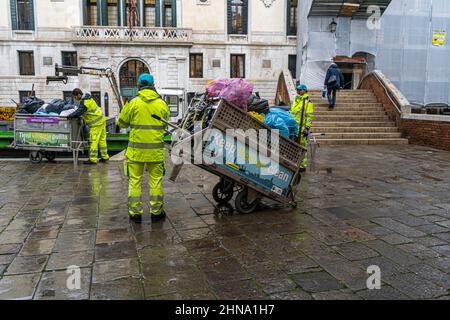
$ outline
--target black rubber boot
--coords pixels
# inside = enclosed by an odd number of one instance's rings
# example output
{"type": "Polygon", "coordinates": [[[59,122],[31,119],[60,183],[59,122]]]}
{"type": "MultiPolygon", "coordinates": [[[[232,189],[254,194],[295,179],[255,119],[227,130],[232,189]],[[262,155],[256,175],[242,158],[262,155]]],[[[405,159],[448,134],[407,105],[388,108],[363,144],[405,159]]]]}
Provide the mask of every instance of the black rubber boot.
{"type": "Polygon", "coordinates": [[[99,161],[103,163],[105,163],[109,162],[109,159],[100,159],[99,161]]]}
{"type": "Polygon", "coordinates": [[[130,221],[135,223],[137,224],[141,224],[142,222],[142,216],[140,215],[136,215],[134,216],[130,216],[130,221]]]}
{"type": "Polygon", "coordinates": [[[84,164],[87,165],[96,165],[98,164],[93,162],[89,160],[88,161],[84,161],[84,164]]]}
{"type": "Polygon", "coordinates": [[[164,220],[166,218],[166,214],[164,211],[159,215],[153,215],[152,213],[151,218],[152,223],[154,223],[164,220]]]}

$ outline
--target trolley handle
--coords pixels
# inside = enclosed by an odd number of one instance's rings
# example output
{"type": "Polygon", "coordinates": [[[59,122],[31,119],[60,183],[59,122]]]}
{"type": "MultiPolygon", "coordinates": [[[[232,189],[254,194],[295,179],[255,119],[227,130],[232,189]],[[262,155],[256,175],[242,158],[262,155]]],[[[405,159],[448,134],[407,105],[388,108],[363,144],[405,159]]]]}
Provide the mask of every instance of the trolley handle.
{"type": "Polygon", "coordinates": [[[159,116],[155,114],[152,114],[151,117],[157,120],[162,122],[168,126],[172,127],[172,128],[180,130],[181,128],[178,126],[173,124],[168,121],[167,121],[164,119],[163,119],[159,116]]]}

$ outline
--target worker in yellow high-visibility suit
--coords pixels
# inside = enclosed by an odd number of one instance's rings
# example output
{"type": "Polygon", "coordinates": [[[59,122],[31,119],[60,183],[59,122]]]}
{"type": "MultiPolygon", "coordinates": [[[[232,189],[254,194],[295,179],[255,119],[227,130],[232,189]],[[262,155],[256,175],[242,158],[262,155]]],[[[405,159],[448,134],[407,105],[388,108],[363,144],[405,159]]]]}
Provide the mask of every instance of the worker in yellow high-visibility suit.
{"type": "Polygon", "coordinates": [[[118,125],[122,128],[130,128],[129,141],[128,147],[126,153],[125,172],[129,179],[129,192],[128,204],[130,220],[136,223],[142,223],[143,209],[141,195],[142,178],[146,166],[149,174],[150,198],[150,211],[152,223],[164,219],[166,215],[163,208],[164,204],[164,196],[162,184],[164,173],[165,150],[164,146],[165,124],[151,116],[156,115],[162,119],[168,120],[170,115],[170,110],[165,102],[154,89],[154,79],[152,75],[148,74],[142,74],[138,80],[138,87],[139,91],[136,98],[135,98],[125,105],[118,119],[118,125]]]}
{"type": "Polygon", "coordinates": [[[68,116],[68,119],[82,117],[85,123],[89,128],[89,141],[90,143],[89,160],[83,163],[90,165],[93,165],[99,163],[98,155],[100,150],[101,158],[100,162],[105,162],[109,160],[107,145],[106,119],[101,109],[90,95],[86,93],[83,97],[83,93],[79,88],[73,90],[72,94],[75,100],[80,103],[76,111],[68,116]]]}
{"type": "MultiPolygon", "coordinates": [[[[308,139],[313,122],[314,116],[314,104],[310,101],[307,86],[303,84],[301,84],[296,87],[297,91],[297,95],[295,99],[290,112],[296,120],[298,124],[303,126],[299,129],[300,137],[300,143],[303,147],[308,148],[308,139]],[[303,124],[299,123],[302,121],[302,113],[303,115],[303,124]]],[[[306,154],[300,166],[301,171],[305,172],[308,165],[308,159],[306,154]]]]}

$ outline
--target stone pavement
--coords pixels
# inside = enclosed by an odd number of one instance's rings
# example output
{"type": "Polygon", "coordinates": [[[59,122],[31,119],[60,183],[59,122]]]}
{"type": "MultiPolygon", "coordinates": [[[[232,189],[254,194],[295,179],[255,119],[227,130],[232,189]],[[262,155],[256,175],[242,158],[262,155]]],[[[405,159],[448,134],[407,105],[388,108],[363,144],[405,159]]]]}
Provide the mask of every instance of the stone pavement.
{"type": "Polygon", "coordinates": [[[300,206],[294,211],[271,204],[256,214],[240,215],[231,212],[228,207],[214,208],[210,191],[218,179],[194,167],[184,169],[178,184],[165,182],[168,221],[151,226],[148,215],[141,226],[130,225],[127,216],[127,183],[119,163],[74,169],[70,163],[32,165],[26,162],[0,162],[0,299],[309,299],[449,299],[450,279],[450,153],[414,146],[341,146],[319,148],[316,171],[306,177],[299,192],[300,206]],[[382,290],[367,290],[367,268],[374,264],[381,268],[382,290]],[[69,290],[67,286],[67,268],[73,265],[81,267],[80,290],[69,290]]]}

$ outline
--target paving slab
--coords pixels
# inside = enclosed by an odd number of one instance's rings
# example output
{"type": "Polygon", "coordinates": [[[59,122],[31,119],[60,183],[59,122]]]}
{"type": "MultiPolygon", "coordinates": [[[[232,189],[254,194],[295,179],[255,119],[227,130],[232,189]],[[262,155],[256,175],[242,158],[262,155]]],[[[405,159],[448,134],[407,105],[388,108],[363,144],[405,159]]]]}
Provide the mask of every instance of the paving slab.
{"type": "Polygon", "coordinates": [[[46,271],[61,270],[67,270],[70,266],[87,267],[92,265],[94,260],[94,250],[89,251],[73,252],[56,252],[51,254],[48,262],[46,266],[46,271]]]}
{"type": "MultiPolygon", "coordinates": [[[[450,160],[450,153],[417,146],[324,146],[319,149],[314,170],[305,175],[298,194],[299,207],[294,210],[264,200],[258,213],[247,215],[238,214],[231,203],[227,206],[216,206],[210,192],[219,179],[196,167],[186,165],[175,184],[164,178],[167,220],[153,225],[147,213],[141,225],[130,224],[127,214],[127,181],[116,162],[92,168],[80,166],[76,169],[69,163],[30,165],[24,162],[0,162],[0,179],[7,181],[10,188],[1,189],[0,205],[0,298],[25,299],[281,299],[305,300],[310,299],[444,299],[447,295],[450,264],[450,207],[445,201],[450,180],[450,173],[445,166],[450,160]],[[79,266],[82,271],[83,285],[78,292],[68,291],[65,282],[68,266],[79,266]],[[382,290],[367,290],[368,266],[379,266],[381,270],[382,290]],[[17,189],[27,196],[18,196],[17,189]]],[[[148,197],[148,182],[144,181],[143,193],[148,197]]]]}
{"type": "Polygon", "coordinates": [[[80,275],[79,288],[77,284],[72,282],[70,278],[71,274],[64,271],[52,271],[43,273],[42,278],[37,289],[34,299],[37,300],[88,300],[89,296],[91,272],[91,268],[80,268],[80,275]]]}
{"type": "Polygon", "coordinates": [[[32,299],[41,276],[41,273],[33,273],[33,274],[5,276],[0,280],[0,300],[30,300],[32,299]]]}

